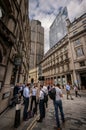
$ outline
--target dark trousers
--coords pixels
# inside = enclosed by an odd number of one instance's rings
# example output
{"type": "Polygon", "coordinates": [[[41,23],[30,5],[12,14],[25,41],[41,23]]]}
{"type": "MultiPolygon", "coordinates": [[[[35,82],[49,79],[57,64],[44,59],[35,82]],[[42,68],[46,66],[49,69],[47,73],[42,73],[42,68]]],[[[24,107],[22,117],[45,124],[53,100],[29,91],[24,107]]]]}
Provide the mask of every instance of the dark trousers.
{"type": "Polygon", "coordinates": [[[28,115],[28,110],[29,102],[29,98],[25,98],[24,96],[24,107],[23,116],[23,120],[27,119],[28,115]]]}
{"type": "Polygon", "coordinates": [[[40,118],[42,120],[45,116],[45,107],[44,100],[40,100],[39,105],[40,118]]]}
{"type": "Polygon", "coordinates": [[[79,91],[75,91],[75,93],[76,97],[80,96],[81,98],[81,95],[77,92],[79,91]]]}
{"type": "Polygon", "coordinates": [[[35,104],[35,107],[34,107],[37,112],[37,105],[36,100],[36,96],[32,96],[31,99],[30,111],[31,109],[32,111],[33,103],[35,104]]]}
{"type": "Polygon", "coordinates": [[[62,104],[62,101],[61,100],[55,101],[54,100],[55,111],[56,121],[58,129],[60,126],[59,116],[58,109],[59,108],[61,115],[62,122],[64,122],[65,121],[64,116],[62,104]]]}

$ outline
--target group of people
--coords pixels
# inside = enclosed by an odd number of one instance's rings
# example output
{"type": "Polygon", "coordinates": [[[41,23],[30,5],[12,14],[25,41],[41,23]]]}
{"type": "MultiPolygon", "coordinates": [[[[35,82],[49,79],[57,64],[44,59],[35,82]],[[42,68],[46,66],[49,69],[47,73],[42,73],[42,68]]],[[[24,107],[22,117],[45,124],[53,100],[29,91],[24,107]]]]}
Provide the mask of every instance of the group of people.
{"type": "MultiPolygon", "coordinates": [[[[37,115],[37,107],[39,103],[39,110],[40,118],[36,121],[41,123],[45,117],[46,111],[46,107],[48,107],[48,101],[46,102],[45,103],[44,98],[45,92],[47,96],[50,93],[48,92],[52,90],[51,89],[55,88],[56,93],[55,96],[55,100],[53,100],[53,102],[55,110],[56,126],[57,130],[61,130],[60,125],[59,116],[58,109],[60,110],[62,122],[64,125],[65,121],[64,112],[63,113],[62,98],[63,96],[62,91],[59,84],[55,85],[54,83],[51,87],[51,85],[47,86],[45,85],[41,85],[37,86],[36,84],[33,84],[32,87],[30,83],[29,83],[25,85],[23,84],[24,85],[19,84],[21,85],[17,84],[14,88],[14,96],[19,93],[21,93],[22,97],[23,95],[24,103],[23,118],[24,121],[27,121],[28,119],[28,109],[29,107],[30,111],[33,111],[33,108],[35,112],[37,115]],[[30,96],[31,98],[31,103],[30,100],[30,96]],[[34,102],[34,107],[33,105],[34,102]]],[[[67,98],[68,99],[69,99],[68,95],[69,97],[69,94],[72,101],[73,99],[70,91],[71,89],[69,82],[66,86],[67,98]]],[[[77,86],[74,86],[75,94],[77,98],[78,95],[81,96],[78,92],[78,90],[77,86]]]]}
{"type": "MultiPolygon", "coordinates": [[[[67,96],[67,100],[69,99],[69,95],[72,101],[73,99],[71,93],[71,87],[69,81],[66,85],[66,90],[67,96]]],[[[79,88],[75,83],[73,87],[75,92],[75,97],[76,97],[80,96],[81,98],[81,96],[79,92],[79,88]]]]}
{"type": "Polygon", "coordinates": [[[39,87],[35,84],[31,85],[30,83],[25,84],[27,85],[17,83],[14,88],[13,95],[14,98],[19,97],[21,98],[22,96],[24,101],[23,103],[24,105],[23,116],[23,120],[26,121],[27,121],[29,117],[28,113],[29,114],[28,112],[35,112],[33,113],[37,114],[37,107],[39,103],[39,105],[40,119],[36,122],[42,122],[42,121],[45,116],[45,107],[49,107],[48,106],[47,102],[44,102],[44,94],[45,92],[47,96],[48,94],[48,90],[46,86],[42,85],[39,86],[39,87]],[[19,95],[21,96],[18,96],[19,95]]]}

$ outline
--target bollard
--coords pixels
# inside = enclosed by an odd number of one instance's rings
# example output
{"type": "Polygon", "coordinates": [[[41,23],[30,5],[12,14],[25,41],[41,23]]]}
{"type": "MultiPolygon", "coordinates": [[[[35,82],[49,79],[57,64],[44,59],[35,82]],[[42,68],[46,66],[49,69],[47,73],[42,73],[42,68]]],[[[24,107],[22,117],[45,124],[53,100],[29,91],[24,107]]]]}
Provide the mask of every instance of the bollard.
{"type": "Polygon", "coordinates": [[[18,101],[16,105],[15,118],[14,124],[14,128],[16,128],[20,125],[20,121],[21,109],[21,103],[18,101]]]}

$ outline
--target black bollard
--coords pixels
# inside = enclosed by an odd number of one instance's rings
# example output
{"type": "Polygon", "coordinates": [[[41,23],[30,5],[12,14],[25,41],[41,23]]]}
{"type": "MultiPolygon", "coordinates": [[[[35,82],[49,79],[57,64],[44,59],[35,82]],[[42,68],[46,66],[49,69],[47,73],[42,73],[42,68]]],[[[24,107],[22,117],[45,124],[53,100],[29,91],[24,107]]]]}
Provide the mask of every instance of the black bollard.
{"type": "Polygon", "coordinates": [[[20,125],[20,121],[21,109],[21,103],[19,101],[16,105],[15,117],[14,128],[16,128],[20,125]]]}

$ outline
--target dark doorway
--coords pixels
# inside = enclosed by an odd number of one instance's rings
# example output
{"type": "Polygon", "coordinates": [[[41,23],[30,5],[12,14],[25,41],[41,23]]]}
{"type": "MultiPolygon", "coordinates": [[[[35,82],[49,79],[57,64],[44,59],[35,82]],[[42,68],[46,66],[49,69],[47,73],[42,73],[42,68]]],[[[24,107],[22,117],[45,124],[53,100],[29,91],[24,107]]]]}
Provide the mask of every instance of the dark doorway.
{"type": "Polygon", "coordinates": [[[84,74],[80,74],[81,81],[81,85],[82,89],[86,89],[86,73],[82,73],[84,74]]]}
{"type": "Polygon", "coordinates": [[[68,81],[71,85],[72,84],[71,77],[71,75],[69,74],[67,74],[67,83],[68,81]]]}

